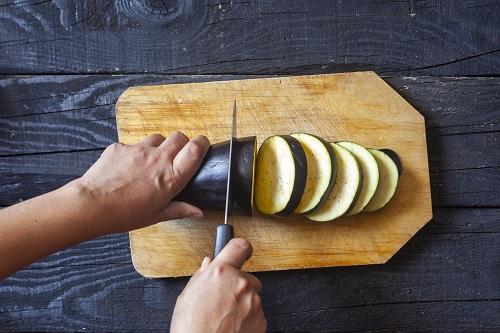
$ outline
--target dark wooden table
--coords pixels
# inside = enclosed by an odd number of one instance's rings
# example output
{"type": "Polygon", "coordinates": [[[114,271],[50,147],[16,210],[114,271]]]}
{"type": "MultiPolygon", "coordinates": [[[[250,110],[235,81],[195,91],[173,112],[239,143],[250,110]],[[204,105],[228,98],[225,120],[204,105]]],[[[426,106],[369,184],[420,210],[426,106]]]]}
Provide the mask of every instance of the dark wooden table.
{"type": "MultiPolygon", "coordinates": [[[[98,157],[106,146],[117,140],[114,105],[119,94],[131,85],[234,79],[249,76],[311,74],[373,69],[426,116],[434,218],[385,265],[258,273],[264,285],[263,298],[270,331],[297,332],[388,332],[403,331],[476,332],[500,332],[500,117],[500,0],[412,0],[408,1],[362,0],[263,0],[255,1],[231,0],[137,0],[0,0],[0,206],[7,206],[51,190],[81,175],[98,157]]],[[[0,331],[168,331],[173,305],[188,279],[149,280],[139,276],[132,267],[127,234],[119,234],[96,239],[56,254],[21,271],[0,283],[0,331]]]]}

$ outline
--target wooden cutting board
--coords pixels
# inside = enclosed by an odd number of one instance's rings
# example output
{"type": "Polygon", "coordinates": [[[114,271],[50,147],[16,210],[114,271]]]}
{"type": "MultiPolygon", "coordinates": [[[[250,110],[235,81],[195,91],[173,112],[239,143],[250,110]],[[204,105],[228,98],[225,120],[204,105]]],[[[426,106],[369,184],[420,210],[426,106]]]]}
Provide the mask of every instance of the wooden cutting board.
{"type": "MultiPolygon", "coordinates": [[[[340,74],[286,77],[201,83],[133,87],[123,93],[116,104],[116,116],[120,142],[134,144],[150,133],[161,133],[165,136],[178,129],[189,136],[204,134],[214,143],[227,139],[230,131],[230,112],[232,100],[236,97],[238,104],[238,137],[257,135],[259,146],[267,136],[304,131],[318,135],[329,141],[350,140],[367,147],[392,149],[400,154],[404,169],[396,194],[388,205],[380,211],[339,219],[332,223],[315,223],[298,216],[275,218],[256,214],[251,218],[240,216],[232,218],[236,235],[249,239],[254,247],[254,255],[243,268],[248,271],[264,271],[333,266],[377,264],[386,262],[423,226],[431,219],[432,213],[424,118],[388,85],[372,71],[340,74]]],[[[197,270],[203,258],[212,254],[215,226],[223,221],[223,213],[210,212],[200,221],[187,219],[165,222],[129,233],[133,265],[139,273],[147,277],[170,277],[190,275],[197,270]]]]}

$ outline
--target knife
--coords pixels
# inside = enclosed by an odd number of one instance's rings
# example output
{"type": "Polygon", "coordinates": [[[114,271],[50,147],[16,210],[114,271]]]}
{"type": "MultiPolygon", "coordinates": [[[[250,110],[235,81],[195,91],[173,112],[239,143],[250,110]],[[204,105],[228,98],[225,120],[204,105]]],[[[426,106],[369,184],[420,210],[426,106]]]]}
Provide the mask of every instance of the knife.
{"type": "Polygon", "coordinates": [[[213,258],[215,258],[222,250],[233,237],[234,231],[233,226],[229,222],[229,215],[231,207],[230,206],[232,201],[231,198],[231,175],[233,160],[233,144],[235,139],[236,131],[236,99],[234,99],[232,114],[232,125],[230,141],[229,147],[228,164],[227,182],[226,193],[225,208],[224,219],[224,223],[217,225],[215,241],[213,258]]]}

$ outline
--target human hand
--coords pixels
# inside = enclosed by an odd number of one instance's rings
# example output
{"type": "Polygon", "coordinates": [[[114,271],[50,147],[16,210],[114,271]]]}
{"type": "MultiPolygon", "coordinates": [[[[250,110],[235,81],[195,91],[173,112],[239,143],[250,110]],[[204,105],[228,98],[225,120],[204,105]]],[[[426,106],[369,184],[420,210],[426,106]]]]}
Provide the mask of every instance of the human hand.
{"type": "Polygon", "coordinates": [[[196,333],[200,332],[217,333],[230,332],[265,332],[267,324],[262,307],[260,293],[262,286],[259,280],[249,273],[241,272],[240,269],[244,262],[249,259],[252,253],[252,247],[245,239],[237,238],[231,240],[215,259],[211,263],[209,258],[205,258],[199,270],[194,274],[177,300],[172,319],[171,328],[171,333],[188,332],[196,333]]]}
{"type": "Polygon", "coordinates": [[[107,147],[95,164],[80,178],[68,186],[77,186],[79,193],[84,193],[87,209],[96,211],[91,220],[103,233],[122,232],[144,227],[160,221],[189,217],[200,218],[204,215],[200,209],[184,202],[171,201],[185,186],[199,167],[209,147],[209,140],[203,136],[197,136],[190,140],[182,133],[176,132],[165,138],[158,134],[148,136],[140,143],[133,145],[127,145],[116,143],[107,147]]]}

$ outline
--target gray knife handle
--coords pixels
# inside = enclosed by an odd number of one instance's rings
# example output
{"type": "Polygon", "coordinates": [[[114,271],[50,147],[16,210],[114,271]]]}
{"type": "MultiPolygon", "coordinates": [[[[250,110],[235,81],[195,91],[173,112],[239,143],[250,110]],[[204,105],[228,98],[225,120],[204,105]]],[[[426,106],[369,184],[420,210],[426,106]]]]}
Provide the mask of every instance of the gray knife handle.
{"type": "Polygon", "coordinates": [[[217,226],[214,250],[213,258],[215,258],[222,250],[233,237],[234,231],[233,226],[229,224],[221,224],[217,226]]]}

